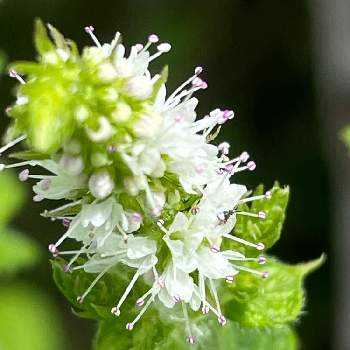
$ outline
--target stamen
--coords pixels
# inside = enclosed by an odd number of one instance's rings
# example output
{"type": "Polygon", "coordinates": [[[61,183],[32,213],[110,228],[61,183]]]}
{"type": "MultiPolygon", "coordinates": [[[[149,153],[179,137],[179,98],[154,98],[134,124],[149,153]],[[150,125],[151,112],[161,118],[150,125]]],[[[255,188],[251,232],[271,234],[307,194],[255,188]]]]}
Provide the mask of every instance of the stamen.
{"type": "Polygon", "coordinates": [[[11,78],[15,78],[16,79],[22,84],[26,84],[26,83],[23,78],[19,75],[17,71],[12,69],[12,70],[9,71],[9,75],[11,78]]]}
{"type": "Polygon", "coordinates": [[[122,228],[119,224],[118,222],[116,225],[116,226],[119,231],[123,237],[123,238],[126,243],[128,239],[128,235],[127,234],[122,228]]]}
{"type": "Polygon", "coordinates": [[[236,211],[235,213],[238,215],[240,215],[252,217],[259,218],[264,220],[266,217],[266,213],[262,211],[258,212],[259,213],[255,213],[240,211],[236,211]]]}
{"type": "Polygon", "coordinates": [[[125,329],[132,330],[135,324],[139,321],[142,316],[147,310],[150,305],[154,300],[154,294],[147,302],[144,307],[143,307],[139,313],[132,322],[127,324],[125,329]]]}
{"type": "Polygon", "coordinates": [[[96,36],[95,37],[94,30],[95,30],[93,26],[89,25],[91,26],[86,26],[84,29],[86,33],[90,35],[91,38],[95,44],[98,48],[102,48],[102,47],[99,41],[96,36]]]}
{"type": "Polygon", "coordinates": [[[169,104],[180,91],[181,91],[189,84],[200,74],[201,74],[203,70],[202,67],[196,67],[195,70],[195,74],[188,79],[184,82],[177,88],[175,90],[169,97],[166,102],[166,104],[169,104]]]}
{"type": "Polygon", "coordinates": [[[97,283],[104,275],[112,266],[108,266],[108,267],[98,274],[98,275],[93,281],[86,291],[84,293],[82,296],[77,297],[77,302],[82,304],[85,298],[90,292],[97,283]]]}
{"type": "Polygon", "coordinates": [[[209,283],[211,291],[212,296],[213,295],[216,306],[217,309],[220,315],[222,315],[221,310],[221,309],[217,292],[215,285],[212,279],[209,279],[209,283]]]}
{"type": "Polygon", "coordinates": [[[125,290],[116,307],[112,308],[111,312],[115,315],[118,316],[120,315],[120,308],[127,297],[131,291],[138,278],[140,275],[139,269],[134,275],[132,279],[129,284],[125,290]]]}
{"type": "Polygon", "coordinates": [[[254,201],[259,200],[266,199],[270,199],[271,197],[271,192],[265,192],[267,193],[263,195],[259,195],[246,198],[242,199],[239,201],[241,204],[254,201]]]}
{"type": "Polygon", "coordinates": [[[265,249],[265,247],[263,243],[253,244],[255,243],[250,242],[236,236],[234,236],[230,234],[223,234],[223,237],[227,238],[245,245],[253,247],[257,249],[257,250],[261,250],[265,249]]]}
{"type": "Polygon", "coordinates": [[[263,272],[259,271],[243,266],[234,265],[236,269],[251,273],[257,275],[258,275],[265,279],[269,276],[269,273],[266,271],[263,272]]]}
{"type": "Polygon", "coordinates": [[[185,321],[185,327],[188,335],[187,340],[190,344],[194,344],[195,343],[195,339],[192,333],[190,322],[186,305],[183,301],[182,303],[182,309],[185,321]]]}
{"type": "Polygon", "coordinates": [[[0,155],[5,151],[20,142],[27,138],[26,134],[21,136],[9,142],[4,146],[0,148],[0,155]]]}
{"type": "Polygon", "coordinates": [[[164,53],[166,53],[170,51],[171,49],[171,45],[168,43],[163,43],[157,46],[157,48],[158,52],[149,57],[149,62],[150,62],[162,55],[164,53]]]}
{"type": "Polygon", "coordinates": [[[82,203],[82,199],[75,201],[64,205],[57,208],[53,209],[49,211],[45,211],[44,213],[40,214],[45,217],[53,216],[56,212],[58,212],[62,211],[66,209],[82,203]]]}

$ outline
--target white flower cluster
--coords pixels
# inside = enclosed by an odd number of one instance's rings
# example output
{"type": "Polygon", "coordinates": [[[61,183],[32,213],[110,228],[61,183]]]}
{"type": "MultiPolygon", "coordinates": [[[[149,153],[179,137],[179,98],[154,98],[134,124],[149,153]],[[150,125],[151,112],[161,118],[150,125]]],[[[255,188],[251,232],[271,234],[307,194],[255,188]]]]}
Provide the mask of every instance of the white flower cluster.
{"type": "MultiPolygon", "coordinates": [[[[73,255],[65,268],[67,272],[76,269],[81,269],[98,275],[83,295],[79,296],[78,301],[82,302],[103,275],[121,263],[137,271],[111,312],[118,317],[124,302],[141,276],[147,275],[146,282],[152,281],[149,290],[137,299],[137,305],[141,310],[135,319],[125,326],[130,331],[152,303],[160,303],[171,309],[181,303],[188,335],[188,342],[192,344],[195,340],[187,308],[215,314],[220,324],[225,326],[226,320],[221,310],[217,287],[220,279],[232,284],[236,275],[242,271],[261,275],[265,279],[268,273],[253,270],[243,264],[247,261],[256,261],[259,265],[266,262],[265,257],[250,258],[237,251],[221,249],[224,240],[230,240],[255,248],[260,251],[264,250],[264,244],[257,242],[249,242],[231,233],[236,223],[236,215],[247,215],[265,219],[265,213],[238,212],[237,206],[243,203],[271,197],[269,192],[262,196],[248,197],[246,186],[230,183],[231,177],[240,171],[255,169],[255,164],[246,152],[234,158],[229,158],[229,145],[226,141],[217,146],[209,143],[214,137],[221,125],[234,117],[233,111],[216,109],[199,120],[196,115],[197,99],[191,96],[196,91],[208,86],[199,76],[203,69],[197,66],[193,75],[167,97],[165,84],[161,85],[154,100],[134,123],[133,129],[137,137],[119,144],[107,146],[108,153],[117,154],[119,161],[127,166],[132,175],[122,178],[114,177],[104,168],[89,173],[80,154],[80,141],[75,139],[63,146],[63,151],[58,157],[44,160],[33,160],[1,166],[2,169],[23,166],[39,166],[49,171],[52,175],[32,175],[27,168],[18,175],[22,182],[29,178],[39,180],[34,186],[34,201],[66,199],[72,200],[68,204],[53,210],[45,211],[44,216],[62,219],[67,229],[63,236],[48,248],[56,256],[73,255]],[[162,211],[181,198],[181,191],[197,199],[187,210],[177,212],[171,222],[163,221],[162,211]],[[123,193],[139,199],[142,210],[137,211],[123,207],[118,198],[123,193]],[[161,179],[167,174],[176,175],[179,189],[173,192],[156,182],[161,179]],[[60,251],[59,246],[68,238],[81,243],[81,248],[73,251],[60,251]],[[159,236],[148,236],[143,227],[145,218],[152,220],[159,236]],[[87,258],[83,266],[75,264],[80,256],[87,258]]],[[[149,63],[172,47],[166,43],[158,44],[156,54],[149,54],[150,45],[158,42],[158,36],[151,35],[146,45],[137,44],[132,47],[129,56],[125,56],[125,48],[119,41],[119,33],[112,44],[101,45],[95,36],[92,26],[85,29],[90,34],[97,46],[88,49],[92,59],[97,61],[102,57],[111,57],[108,64],[103,59],[98,73],[105,80],[124,78],[126,94],[143,101],[151,95],[161,75],[152,76],[148,70],[149,63]]],[[[112,135],[110,120],[101,116],[98,130],[86,130],[91,143],[106,142],[112,135]]],[[[131,111],[128,104],[120,102],[114,119],[121,121],[129,118],[131,111]]],[[[24,139],[25,135],[0,148],[0,153],[24,139]]],[[[93,154],[93,164],[104,164],[103,156],[93,154]]],[[[84,120],[84,109],[77,112],[79,119],[84,120]]],[[[12,71],[11,75],[26,83],[17,73],[12,71]]]]}

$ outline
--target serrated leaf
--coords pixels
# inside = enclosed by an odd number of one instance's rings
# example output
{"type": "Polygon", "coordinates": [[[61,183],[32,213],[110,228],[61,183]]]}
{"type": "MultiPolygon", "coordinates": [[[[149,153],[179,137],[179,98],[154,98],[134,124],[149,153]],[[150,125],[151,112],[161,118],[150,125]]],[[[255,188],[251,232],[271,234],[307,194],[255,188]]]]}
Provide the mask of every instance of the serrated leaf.
{"type": "Polygon", "coordinates": [[[12,231],[5,231],[3,228],[0,232],[0,274],[7,274],[14,273],[25,267],[35,264],[40,256],[40,251],[37,245],[31,240],[18,232],[12,231]]]}
{"type": "Polygon", "coordinates": [[[303,282],[308,273],[319,267],[324,262],[324,255],[318,259],[307,263],[295,265],[289,265],[273,260],[269,261],[268,266],[263,269],[269,272],[269,277],[263,280],[259,277],[247,277],[242,274],[242,280],[238,275],[236,286],[232,286],[230,293],[225,294],[224,300],[226,313],[229,318],[238,322],[243,326],[252,327],[272,327],[295,321],[299,317],[304,305],[305,294],[303,288],[303,282]],[[251,279],[249,288],[244,284],[247,278],[251,279]]]}
{"type": "MultiPolygon", "coordinates": [[[[254,201],[250,207],[243,205],[238,210],[253,212],[252,213],[266,212],[266,219],[262,220],[258,218],[253,218],[248,216],[238,215],[234,231],[235,235],[248,241],[257,243],[262,242],[265,246],[266,249],[274,245],[280,237],[281,232],[285,219],[285,214],[289,197],[289,187],[281,188],[276,182],[271,191],[272,198],[254,201]]],[[[262,195],[264,192],[264,188],[261,184],[255,191],[253,195],[262,195]]],[[[258,255],[258,252],[254,249],[248,248],[249,255],[258,255]]],[[[241,245],[236,248],[242,249],[241,245]]]]}

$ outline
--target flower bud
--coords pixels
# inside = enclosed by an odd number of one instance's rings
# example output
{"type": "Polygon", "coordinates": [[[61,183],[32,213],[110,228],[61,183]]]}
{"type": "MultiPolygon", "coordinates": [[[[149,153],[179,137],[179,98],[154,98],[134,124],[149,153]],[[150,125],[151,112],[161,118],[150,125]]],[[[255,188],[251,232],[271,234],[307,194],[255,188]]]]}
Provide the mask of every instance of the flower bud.
{"type": "Polygon", "coordinates": [[[105,170],[96,173],[91,176],[89,180],[89,188],[91,192],[94,197],[99,199],[103,199],[105,198],[111,194],[114,188],[114,182],[110,174],[105,170]]]}

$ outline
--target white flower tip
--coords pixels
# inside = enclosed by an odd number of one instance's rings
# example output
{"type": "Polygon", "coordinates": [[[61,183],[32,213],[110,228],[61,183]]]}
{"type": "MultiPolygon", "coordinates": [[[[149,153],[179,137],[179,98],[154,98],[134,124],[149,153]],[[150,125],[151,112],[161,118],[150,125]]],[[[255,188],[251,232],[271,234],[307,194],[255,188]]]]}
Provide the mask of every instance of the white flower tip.
{"type": "Polygon", "coordinates": [[[151,34],[150,36],[149,34],[148,41],[152,43],[156,43],[160,40],[159,39],[158,35],[154,34],[151,34]]]}
{"type": "Polygon", "coordinates": [[[267,191],[265,194],[265,198],[270,199],[272,198],[272,192],[271,191],[267,191]]]}
{"type": "Polygon", "coordinates": [[[257,244],[256,247],[257,250],[261,251],[265,249],[265,245],[261,242],[257,244]]]}
{"type": "Polygon", "coordinates": [[[267,261],[266,257],[262,256],[259,256],[258,259],[258,263],[261,265],[265,264],[267,261]]]}
{"type": "Polygon", "coordinates": [[[29,175],[29,170],[27,169],[25,169],[19,173],[18,177],[21,182],[24,182],[28,179],[29,175]]]}
{"type": "Polygon", "coordinates": [[[266,213],[264,211],[260,211],[258,214],[258,216],[259,218],[264,220],[265,218],[266,220],[266,213]]]}
{"type": "Polygon", "coordinates": [[[89,34],[94,32],[95,28],[91,25],[89,26],[85,26],[84,28],[85,32],[89,34]]]}
{"type": "Polygon", "coordinates": [[[269,272],[268,271],[264,271],[264,273],[263,271],[261,275],[263,279],[265,279],[269,277],[269,272]]]}
{"type": "Polygon", "coordinates": [[[248,170],[253,171],[256,169],[256,163],[253,161],[249,161],[251,162],[248,162],[247,166],[248,170]]]}
{"type": "Polygon", "coordinates": [[[6,166],[4,165],[6,164],[0,163],[0,172],[4,170],[6,166]]]}
{"type": "Polygon", "coordinates": [[[168,43],[162,43],[158,45],[157,48],[158,51],[165,53],[169,52],[171,49],[171,45],[168,43]]]}
{"type": "Polygon", "coordinates": [[[203,68],[201,66],[197,66],[195,69],[195,75],[198,75],[202,73],[203,72],[203,68]]]}
{"type": "Polygon", "coordinates": [[[111,310],[111,313],[116,316],[120,316],[120,311],[117,307],[113,307],[111,310]]]}
{"type": "Polygon", "coordinates": [[[196,340],[195,342],[195,337],[191,335],[187,337],[187,342],[192,345],[195,344],[196,340]]]}
{"type": "Polygon", "coordinates": [[[134,325],[131,323],[127,323],[126,325],[126,329],[130,331],[133,330],[134,325]]]}
{"type": "Polygon", "coordinates": [[[218,318],[218,321],[221,326],[225,326],[227,322],[226,318],[222,315],[221,314],[218,318]]]}

